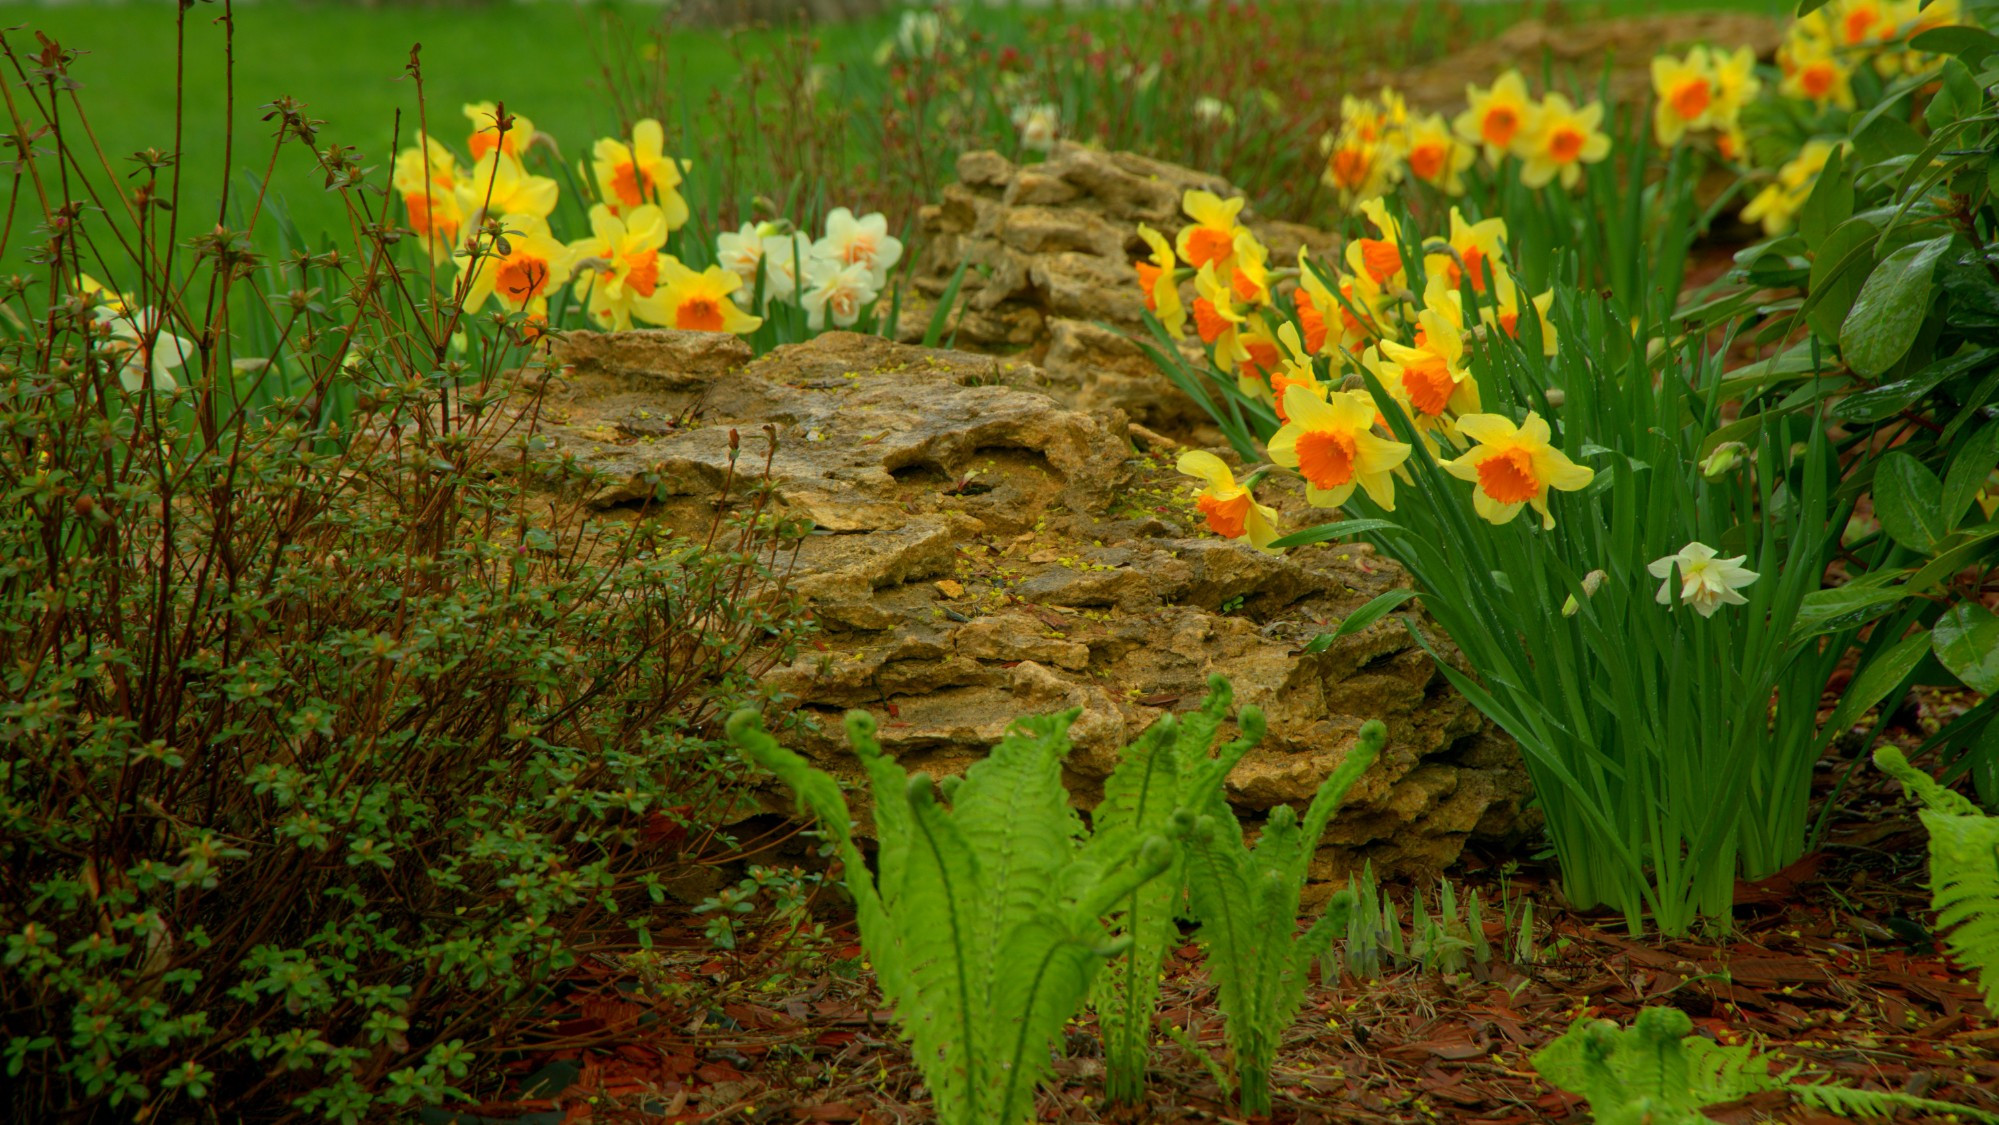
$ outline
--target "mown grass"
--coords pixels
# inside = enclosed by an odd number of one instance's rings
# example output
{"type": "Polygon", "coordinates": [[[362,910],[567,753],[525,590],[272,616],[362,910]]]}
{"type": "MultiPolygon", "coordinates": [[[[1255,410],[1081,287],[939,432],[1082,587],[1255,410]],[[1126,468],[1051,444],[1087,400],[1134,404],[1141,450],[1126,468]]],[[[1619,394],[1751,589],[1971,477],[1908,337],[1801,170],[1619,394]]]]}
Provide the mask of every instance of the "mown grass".
{"type": "MultiPolygon", "coordinates": [[[[615,130],[615,112],[603,88],[599,44],[621,27],[620,49],[633,50],[637,33],[659,19],[659,7],[628,3],[372,7],[270,0],[234,8],[234,87],[223,83],[226,29],[219,4],[197,3],[185,14],[186,72],[175,70],[176,5],[169,3],[92,3],[11,6],[0,20],[19,50],[32,46],[32,30],[87,53],[72,70],[97,140],[116,168],[143,148],[173,151],[176,100],[187,109],[181,139],[183,221],[215,222],[225,122],[232,97],[237,139],[230,161],[239,172],[261,173],[270,153],[264,106],[279,96],[295,97],[326,123],[319,143],[356,146],[385,165],[398,135],[405,145],[416,130],[416,89],[406,72],[413,46],[419,46],[432,132],[462,148],[468,126],[459,109],[466,102],[499,99],[561,141],[567,161],[585,154],[592,139],[615,130]]],[[[675,30],[666,38],[667,70],[692,107],[733,77],[736,61],[721,30],[675,30]]],[[[285,208],[305,234],[346,228],[345,215],[297,156],[277,171],[285,208]]],[[[826,67],[865,67],[899,17],[894,14],[817,30],[826,67]]],[[[1706,7],[1781,13],[1784,0],[1597,0],[1563,7],[1568,17],[1706,7]]],[[[966,12],[970,24],[1004,41],[1026,42],[1022,9],[974,6],[966,12]]],[[[1503,0],[1468,6],[1473,25],[1496,30],[1539,5],[1503,0]]],[[[1108,32],[1144,13],[1099,9],[1074,11],[1069,17],[1108,32]]],[[[782,31],[741,31],[751,55],[770,50],[782,31]]]]}

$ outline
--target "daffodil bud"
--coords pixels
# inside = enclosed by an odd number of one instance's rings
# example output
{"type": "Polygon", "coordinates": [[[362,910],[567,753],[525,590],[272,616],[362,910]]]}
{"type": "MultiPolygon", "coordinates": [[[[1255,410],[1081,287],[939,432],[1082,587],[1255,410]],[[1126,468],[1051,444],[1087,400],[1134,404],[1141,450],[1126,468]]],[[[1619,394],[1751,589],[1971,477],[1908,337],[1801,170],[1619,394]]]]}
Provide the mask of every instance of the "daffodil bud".
{"type": "Polygon", "coordinates": [[[1731,471],[1740,463],[1747,447],[1741,442],[1726,442],[1716,447],[1701,463],[1700,467],[1703,477],[1712,480],[1717,479],[1731,471]]]}
{"type": "MultiPolygon", "coordinates": [[[[1585,597],[1592,597],[1607,578],[1605,570],[1597,569],[1587,573],[1582,580],[1581,585],[1585,597]]],[[[1561,611],[1564,617],[1573,617],[1580,611],[1580,605],[1573,593],[1566,599],[1561,611]]]]}

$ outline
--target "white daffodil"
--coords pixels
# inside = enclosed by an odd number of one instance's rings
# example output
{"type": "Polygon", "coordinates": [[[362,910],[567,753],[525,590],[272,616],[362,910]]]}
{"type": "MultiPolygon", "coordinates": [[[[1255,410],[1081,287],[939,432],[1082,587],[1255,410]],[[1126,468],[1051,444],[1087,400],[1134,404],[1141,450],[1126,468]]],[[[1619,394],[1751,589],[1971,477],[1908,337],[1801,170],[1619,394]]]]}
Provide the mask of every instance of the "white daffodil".
{"type": "Polygon", "coordinates": [[[1060,114],[1057,106],[1047,103],[1018,106],[1012,113],[1012,120],[1019,133],[1021,143],[1024,148],[1044,152],[1052,151],[1060,132],[1060,114]]]}
{"type": "Polygon", "coordinates": [[[1648,565],[1649,574],[1663,580],[1655,599],[1660,604],[1670,605],[1672,601],[1672,571],[1677,565],[1681,579],[1680,599],[1705,617],[1711,617],[1722,604],[1744,604],[1748,601],[1738,590],[1755,582],[1760,575],[1741,567],[1747,556],[1725,559],[1717,558],[1715,549],[1698,542],[1690,542],[1677,553],[1656,560],[1648,565]]]}
{"type": "Polygon", "coordinates": [[[109,335],[103,345],[105,351],[120,360],[119,377],[121,384],[128,392],[135,393],[147,388],[161,392],[171,392],[179,386],[172,372],[195,357],[194,342],[162,330],[157,310],[141,308],[133,316],[106,315],[107,310],[100,309],[99,318],[109,335]]]}
{"type": "Polygon", "coordinates": [[[764,296],[767,302],[788,300],[798,291],[800,274],[808,272],[815,257],[815,248],[809,237],[801,232],[788,235],[768,235],[762,239],[761,258],[764,270],[764,296]]]}
{"type": "Polygon", "coordinates": [[[887,274],[899,261],[903,252],[902,242],[887,233],[887,220],[880,211],[857,219],[846,207],[835,207],[826,218],[826,235],[812,246],[815,256],[831,259],[842,266],[861,264],[868,270],[871,287],[878,291],[885,287],[887,274]]]}
{"type": "Polygon", "coordinates": [[[824,258],[816,258],[808,264],[806,281],[809,286],[802,299],[808,318],[808,326],[816,331],[825,327],[829,317],[834,325],[845,328],[854,324],[865,307],[874,300],[878,292],[865,265],[858,262],[846,265],[824,258]]]}

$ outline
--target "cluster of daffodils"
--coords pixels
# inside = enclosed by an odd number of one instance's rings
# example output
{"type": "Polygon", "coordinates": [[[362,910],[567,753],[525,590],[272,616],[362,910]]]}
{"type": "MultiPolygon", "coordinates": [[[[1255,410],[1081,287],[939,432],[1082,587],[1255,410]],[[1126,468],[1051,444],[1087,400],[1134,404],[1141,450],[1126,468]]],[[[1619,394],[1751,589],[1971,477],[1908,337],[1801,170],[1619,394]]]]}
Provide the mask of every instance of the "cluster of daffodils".
{"type": "Polygon", "coordinates": [[[1767,235],[1774,236],[1785,233],[1793,226],[1796,216],[1810,196],[1819,176],[1835,151],[1846,147],[1844,142],[1836,144],[1828,140],[1816,139],[1806,143],[1795,157],[1780,167],[1774,177],[1743,208],[1740,217],[1745,223],[1760,223],[1767,235]]]}
{"type": "Polygon", "coordinates": [[[463,107],[472,128],[467,143],[470,163],[431,136],[398,155],[392,179],[411,228],[439,265],[451,263],[459,273],[455,284],[468,312],[493,304],[506,313],[524,315],[531,324],[547,324],[549,298],[567,285],[594,325],[619,331],[639,322],[681,329],[745,333],[756,330],[760,320],[743,312],[730,297],[742,283],[736,274],[717,266],[696,272],[664,249],[668,236],[688,221],[688,206],[678,190],[685,165],[664,153],[664,132],[656,120],[639,121],[630,138],[604,138],[594,144],[589,171],[598,195],[588,211],[590,236],[564,243],[548,224],[561,195],[557,180],[528,170],[526,154],[537,143],[553,148],[526,117],[502,114],[491,102],[463,107]]]}
{"type": "Polygon", "coordinates": [[[888,233],[886,217],[877,212],[857,219],[847,207],[836,207],[828,215],[824,234],[816,240],[785,222],[745,223],[738,231],[722,233],[717,242],[717,261],[740,282],[733,290],[735,301],[747,309],[765,311],[777,303],[795,302],[805,311],[809,328],[851,327],[873,308],[886,285],[889,271],[902,259],[903,243],[888,233]]]}
{"type": "Polygon", "coordinates": [[[1578,106],[1563,94],[1552,92],[1537,100],[1530,95],[1522,73],[1511,69],[1488,87],[1467,86],[1467,107],[1448,121],[1441,113],[1413,115],[1399,92],[1385,87],[1373,98],[1344,97],[1339,127],[1322,136],[1321,147],[1326,157],[1325,180],[1349,207],[1378,198],[1405,181],[1419,181],[1453,198],[1465,192],[1465,174],[1481,156],[1496,171],[1509,158],[1517,159],[1521,182],[1533,188],[1559,181],[1567,188],[1577,184],[1584,166],[1605,160],[1612,144],[1602,127],[1605,109],[1600,101],[1578,106]]]}
{"type": "MultiPolygon", "coordinates": [[[[1243,202],[1192,190],[1182,200],[1189,223],[1171,245],[1157,230],[1138,228],[1153,254],[1134,265],[1146,305],[1169,332],[1179,336],[1190,320],[1218,369],[1233,374],[1239,393],[1270,405],[1280,424],[1267,446],[1272,463],[1302,476],[1310,505],[1337,509],[1359,489],[1383,511],[1395,508],[1395,482],[1412,448],[1387,436],[1393,431],[1370,394],[1349,377],[1369,372],[1448,471],[1471,484],[1475,512],[1498,525],[1531,508],[1551,528],[1549,494],[1586,487],[1595,474],[1554,448],[1548,422],[1533,413],[1520,422],[1484,411],[1469,366],[1473,342],[1499,334],[1518,339],[1523,315],[1534,316],[1543,352],[1554,355],[1557,335],[1545,316],[1553,294],[1525,300],[1505,263],[1507,229],[1500,219],[1471,223],[1453,209],[1448,236],[1427,240],[1404,228],[1378,199],[1361,205],[1376,235],[1347,243],[1342,268],[1325,272],[1301,250],[1299,268],[1279,276],[1268,268],[1268,252],[1238,220],[1243,202]],[[1288,319],[1272,286],[1294,279],[1288,319]],[[1191,276],[1195,296],[1186,301],[1180,285],[1191,276]]],[[[1269,512],[1210,455],[1189,454],[1180,467],[1205,482],[1196,504],[1211,530],[1265,548],[1277,537],[1269,512]]]]}
{"type": "Polygon", "coordinates": [[[145,391],[169,393],[179,388],[174,373],[197,358],[194,342],[167,331],[158,309],[135,306],[127,296],[111,290],[85,273],[80,278],[79,292],[91,304],[96,354],[116,367],[122,388],[133,395],[145,391]]]}
{"type": "Polygon", "coordinates": [[[1855,109],[1852,76],[1862,66],[1870,66],[1882,77],[1926,74],[1941,64],[1941,57],[1909,48],[1906,41],[1926,30],[1961,23],[1959,0],[1842,0],[1834,0],[1793,21],[1777,54],[1782,80],[1779,91],[1786,96],[1813,103],[1818,108],[1855,109]]]}

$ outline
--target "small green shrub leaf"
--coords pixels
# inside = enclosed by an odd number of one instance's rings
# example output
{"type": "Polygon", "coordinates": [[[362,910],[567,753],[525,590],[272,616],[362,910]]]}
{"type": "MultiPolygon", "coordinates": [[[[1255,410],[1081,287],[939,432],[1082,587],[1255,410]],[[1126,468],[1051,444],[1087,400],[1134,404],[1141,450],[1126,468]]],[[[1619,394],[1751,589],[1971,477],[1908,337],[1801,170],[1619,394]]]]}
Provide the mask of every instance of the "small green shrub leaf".
{"type": "Polygon", "coordinates": [[[1985,484],[1994,468],[1999,466],[1999,421],[1988,424],[1959,448],[1953,457],[1946,473],[1942,495],[1942,511],[1947,528],[1954,530],[1965,516],[1976,494],[1985,484]]]}
{"type": "Polygon", "coordinates": [[[1874,247],[1879,235],[1878,227],[1868,217],[1856,216],[1837,227],[1815,251],[1808,282],[1809,295],[1803,308],[1807,321],[1821,339],[1837,343],[1841,328],[1874,261],[1874,247]]]}
{"type": "Polygon", "coordinates": [[[1837,226],[1852,216],[1855,202],[1855,193],[1852,179],[1845,169],[1843,150],[1834,149],[1799,214],[1799,230],[1807,245],[1817,245],[1823,242],[1837,226]]]}
{"type": "Polygon", "coordinates": [[[1909,351],[1929,310],[1929,297],[1935,265],[1952,241],[1949,235],[1901,247],[1883,260],[1867,278],[1840,330],[1840,343],[1845,360],[1856,373],[1870,378],[1884,374],[1909,351]]]}
{"type": "Polygon", "coordinates": [[[1988,694],[1999,692],[1999,617],[1976,602],[1963,602],[1954,606],[1938,620],[1932,631],[1932,648],[1941,663],[1973,690],[1988,694]]]}

